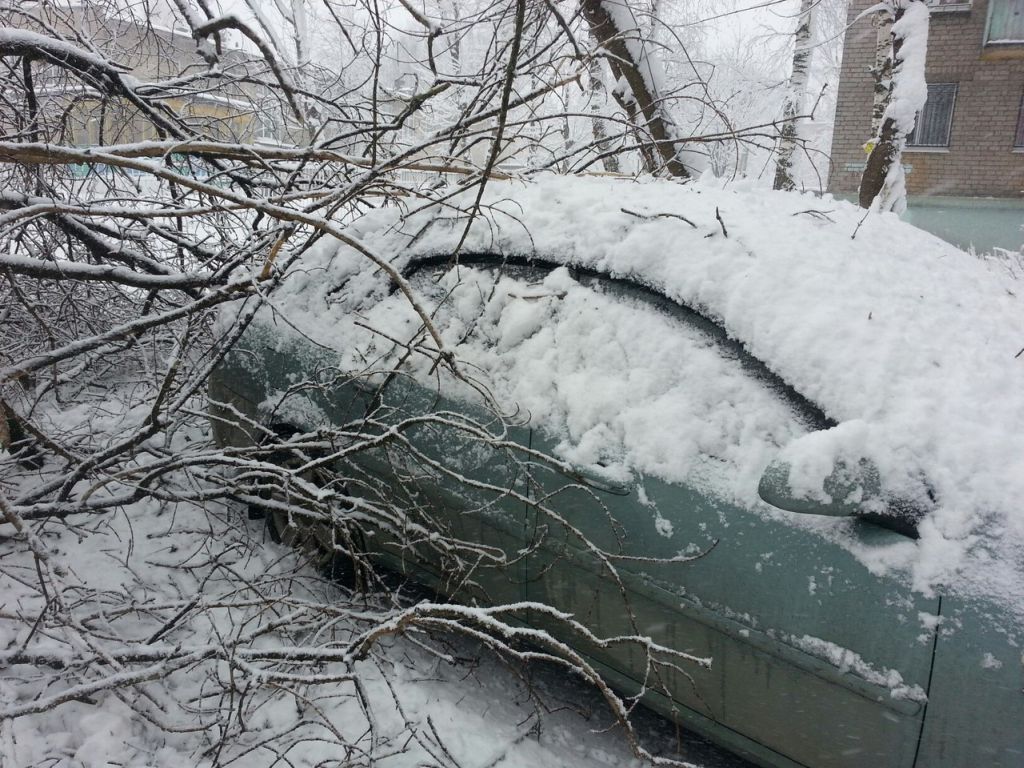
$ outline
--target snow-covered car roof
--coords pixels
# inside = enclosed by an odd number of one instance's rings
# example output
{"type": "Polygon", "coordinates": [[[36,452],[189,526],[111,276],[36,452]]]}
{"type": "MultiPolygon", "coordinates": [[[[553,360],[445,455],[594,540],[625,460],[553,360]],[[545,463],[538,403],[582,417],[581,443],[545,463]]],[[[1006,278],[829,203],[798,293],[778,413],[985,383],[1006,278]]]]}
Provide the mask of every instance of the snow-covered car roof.
{"type": "MultiPolygon", "coordinates": [[[[1024,305],[1013,263],[969,254],[900,221],[894,214],[871,214],[837,199],[710,181],[689,183],[546,175],[531,180],[488,183],[481,211],[463,240],[462,252],[527,255],[633,279],[713,318],[767,366],[840,425],[796,438],[783,452],[794,467],[792,483],[818,488],[837,458],[870,458],[880,469],[886,488],[909,496],[928,488],[935,506],[919,527],[921,540],[869,555],[871,568],[908,567],[919,589],[968,580],[975,587],[1023,604],[1024,532],[1024,305]]],[[[322,246],[301,264],[314,279],[286,283],[278,300],[305,331],[340,348],[346,345],[343,317],[353,309],[340,298],[347,295],[383,296],[384,277],[347,247],[332,243],[322,246]]],[[[450,254],[462,238],[476,189],[451,198],[442,209],[413,202],[372,211],[346,232],[399,267],[424,254],[450,254]]]]}

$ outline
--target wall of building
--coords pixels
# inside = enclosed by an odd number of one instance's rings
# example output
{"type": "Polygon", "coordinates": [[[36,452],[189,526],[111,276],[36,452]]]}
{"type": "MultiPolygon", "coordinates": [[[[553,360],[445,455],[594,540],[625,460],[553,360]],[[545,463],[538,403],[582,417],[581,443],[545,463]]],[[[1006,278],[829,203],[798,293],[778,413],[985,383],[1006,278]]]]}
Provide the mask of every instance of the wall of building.
{"type": "MultiPolygon", "coordinates": [[[[156,21],[172,21],[159,15],[141,20],[130,15],[111,16],[103,4],[67,3],[44,8],[45,27],[24,14],[0,14],[0,22],[49,35],[51,29],[73,41],[77,33],[133,77],[143,82],[157,82],[185,74],[195,78],[162,103],[199,137],[222,141],[267,142],[266,130],[259,130],[261,121],[273,114],[279,127],[273,143],[286,143],[303,134],[289,123],[290,110],[272,89],[250,82],[236,82],[246,75],[273,80],[262,60],[238,48],[223,46],[220,65],[237,80],[200,77],[208,66],[197,51],[196,41],[180,27],[160,26],[156,21]]],[[[52,132],[39,136],[40,140],[81,145],[128,143],[159,138],[151,120],[129,101],[119,97],[103,98],[78,77],[59,66],[38,59],[33,62],[33,83],[44,127],[52,132]]],[[[16,133],[24,126],[0,126],[6,133],[16,133]]],[[[166,7],[166,0],[159,0],[154,8],[166,7]]]]}
{"type": "MultiPolygon", "coordinates": [[[[910,195],[958,195],[1024,198],[1024,150],[1014,148],[1018,117],[1024,92],[1024,45],[984,46],[988,0],[973,0],[969,11],[932,12],[926,71],[928,83],[958,83],[949,147],[940,149],[908,149],[902,161],[908,168],[907,185],[910,195]]],[[[875,61],[876,29],[869,17],[853,23],[859,13],[874,4],[874,0],[851,0],[848,20],[852,25],[847,32],[837,104],[829,188],[836,193],[856,193],[866,156],[862,146],[871,137],[873,83],[870,71],[875,61]]]]}

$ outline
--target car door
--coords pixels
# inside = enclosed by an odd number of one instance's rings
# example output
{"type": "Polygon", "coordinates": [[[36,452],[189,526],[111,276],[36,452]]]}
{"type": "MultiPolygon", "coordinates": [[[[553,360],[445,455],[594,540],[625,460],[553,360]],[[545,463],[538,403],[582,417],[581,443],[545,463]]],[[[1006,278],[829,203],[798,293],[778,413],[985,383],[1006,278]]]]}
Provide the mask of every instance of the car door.
{"type": "Polygon", "coordinates": [[[283,345],[271,328],[254,325],[213,373],[210,385],[210,414],[217,440],[223,445],[250,446],[262,439],[258,426],[311,431],[327,427],[341,449],[350,433],[377,445],[334,464],[332,469],[346,480],[346,492],[374,506],[378,514],[365,513],[360,526],[367,549],[382,566],[466,602],[515,603],[525,599],[525,558],[522,552],[527,535],[526,467],[514,446],[529,444],[531,431],[523,424],[503,424],[482,406],[448,396],[404,375],[385,377],[346,374],[337,353],[305,341],[283,345]]]}
{"type": "Polygon", "coordinates": [[[934,768],[977,765],[989,768],[1019,768],[1024,762],[1024,621],[1020,608],[1012,605],[1013,598],[994,588],[988,596],[945,595],[942,600],[941,622],[937,625],[936,650],[928,709],[918,765],[934,768]]]}
{"type": "Polygon", "coordinates": [[[525,599],[526,554],[524,545],[528,537],[527,466],[517,446],[528,446],[531,432],[526,425],[504,424],[485,408],[463,399],[446,396],[410,378],[393,376],[380,391],[374,417],[401,434],[401,438],[385,442],[378,448],[360,453],[354,460],[368,474],[385,480],[392,488],[391,504],[409,518],[407,528],[378,552],[386,564],[461,602],[492,604],[517,603],[525,599]]]}
{"type": "MultiPolygon", "coordinates": [[[[914,765],[925,707],[932,654],[931,635],[923,628],[938,609],[937,600],[913,593],[898,577],[875,575],[864,562],[887,548],[913,545],[906,537],[866,522],[797,516],[757,504],[738,503],[719,489],[736,485],[716,482],[731,466],[722,456],[706,455],[695,465],[691,480],[669,482],[654,473],[641,473],[614,488],[605,480],[586,486],[568,484],[565,477],[539,470],[532,475],[533,495],[553,512],[534,511],[533,537],[540,547],[529,563],[527,596],[571,612],[600,635],[639,634],[664,645],[713,659],[712,668],[653,666],[636,647],[590,648],[589,653],[622,688],[643,696],[648,703],[738,751],[771,765],[907,767],[914,765]],[[616,572],[582,544],[577,530],[607,550],[629,557],[611,560],[616,572]],[[690,562],[655,562],[641,558],[670,559],[692,554],[690,562]]],[[[719,351],[726,364],[778,399],[778,407],[791,410],[795,435],[808,428],[798,406],[775,381],[760,376],[757,365],[726,344],[719,351]]],[[[677,331],[692,338],[694,354],[715,345],[704,328],[683,311],[675,315],[677,331]]],[[[533,446],[543,451],[564,450],[566,435],[547,432],[541,426],[532,433],[533,446]]],[[[744,408],[761,409],[765,405],[736,399],[731,417],[756,424],[758,413],[744,414],[744,408]]],[[[608,364],[606,347],[592,374],[595,391],[608,364]]],[[[716,428],[714,402],[708,402],[708,428],[716,428]]],[[[668,415],[657,428],[671,435],[674,425],[668,415]]],[[[601,475],[600,466],[583,466],[580,472],[601,475]]],[[[738,397],[731,383],[723,397],[738,397]]]]}

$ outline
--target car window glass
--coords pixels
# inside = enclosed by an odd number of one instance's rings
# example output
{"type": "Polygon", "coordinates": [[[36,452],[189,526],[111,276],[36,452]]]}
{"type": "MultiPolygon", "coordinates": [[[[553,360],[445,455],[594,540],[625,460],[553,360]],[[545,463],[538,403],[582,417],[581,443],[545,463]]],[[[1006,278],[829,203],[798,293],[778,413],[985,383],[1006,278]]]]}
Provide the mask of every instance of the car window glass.
{"type": "Polygon", "coordinates": [[[705,486],[709,492],[750,505],[755,502],[759,474],[781,446],[808,430],[790,402],[775,392],[705,328],[673,309],[601,280],[576,281],[564,267],[546,273],[520,269],[482,269],[461,266],[457,269],[417,273],[413,283],[439,307],[435,317],[447,341],[456,347],[460,357],[486,381],[501,404],[521,408],[553,444],[558,454],[578,467],[616,479],[637,471],[671,481],[705,486]]]}

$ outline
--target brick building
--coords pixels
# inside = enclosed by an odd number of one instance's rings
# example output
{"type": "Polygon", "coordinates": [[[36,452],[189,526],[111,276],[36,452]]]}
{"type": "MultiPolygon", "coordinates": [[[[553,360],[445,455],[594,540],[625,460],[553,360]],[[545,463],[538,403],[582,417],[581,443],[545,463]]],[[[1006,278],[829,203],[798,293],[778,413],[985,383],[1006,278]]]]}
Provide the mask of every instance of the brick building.
{"type": "MultiPolygon", "coordinates": [[[[135,78],[146,83],[182,80],[183,86],[169,88],[162,104],[199,136],[219,141],[241,141],[274,144],[289,143],[298,130],[288,123],[289,110],[273,90],[253,83],[268,74],[261,58],[234,45],[226,32],[220,65],[227,78],[213,79],[200,75],[208,68],[198,52],[196,42],[188,31],[176,23],[170,0],[150,0],[143,5],[124,4],[124,8],[77,0],[59,0],[48,5],[31,6],[23,13],[16,9],[0,9],[0,25],[51,35],[51,30],[73,41],[80,36],[135,78]]],[[[135,105],[121,98],[104,97],[63,68],[36,58],[32,65],[33,86],[43,120],[38,124],[45,133],[42,140],[85,146],[126,143],[158,138],[151,120],[141,114],[135,105]]],[[[0,134],[15,135],[25,127],[0,125],[0,134]]]]}
{"type": "MultiPolygon", "coordinates": [[[[930,94],[903,156],[910,196],[978,196],[1024,199],[1024,0],[929,0],[932,8],[926,70],[930,94]]],[[[853,20],[876,0],[851,0],[837,103],[829,187],[835,193],[845,195],[856,193],[866,158],[863,145],[871,136],[873,81],[871,73],[875,58],[877,27],[871,18],[853,20]]]]}

